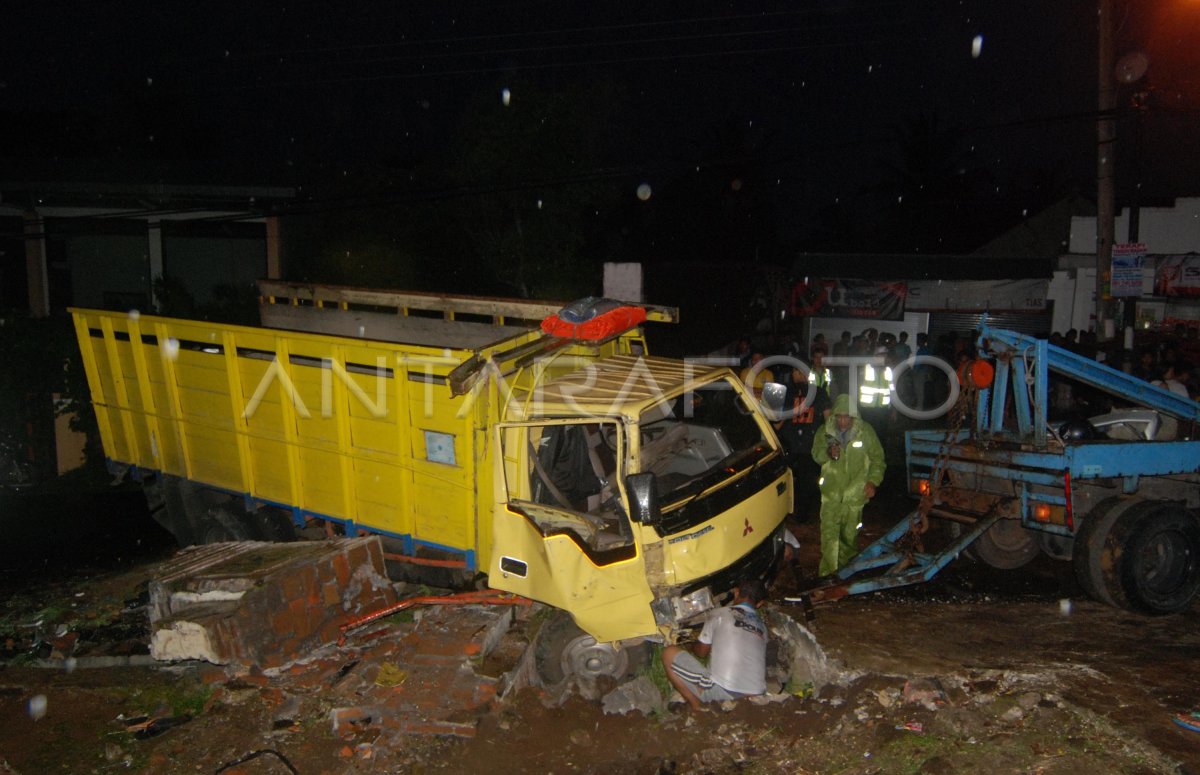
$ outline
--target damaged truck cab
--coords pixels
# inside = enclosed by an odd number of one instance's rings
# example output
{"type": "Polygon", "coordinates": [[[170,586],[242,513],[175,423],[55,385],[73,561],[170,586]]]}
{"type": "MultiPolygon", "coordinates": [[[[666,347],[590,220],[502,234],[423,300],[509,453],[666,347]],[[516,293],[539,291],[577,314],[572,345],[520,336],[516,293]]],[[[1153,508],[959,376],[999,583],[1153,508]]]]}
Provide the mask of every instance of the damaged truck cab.
{"type": "Polygon", "coordinates": [[[792,476],[761,406],[727,367],[647,356],[642,321],[675,321],[675,309],[597,300],[575,305],[261,281],[261,328],[82,309],[71,310],[109,467],[144,481],[154,516],[184,545],[229,540],[288,538],[296,528],[322,524],[344,535],[379,534],[392,561],[413,570],[454,570],[462,579],[485,573],[491,586],[549,604],[571,615],[561,631],[562,670],[620,673],[626,644],[671,638],[746,574],[765,576],[782,553],[782,521],[792,508],[792,476]]]}
{"type": "Polygon", "coordinates": [[[616,356],[541,384],[526,397],[513,397],[507,419],[497,427],[498,465],[493,554],[488,571],[492,586],[546,602],[568,611],[583,630],[603,641],[621,640],[670,629],[712,606],[712,594],[729,588],[739,575],[766,575],[780,551],[778,526],[791,508],[791,473],[754,399],[726,368],[698,372],[688,363],[644,356],[616,356]]]}

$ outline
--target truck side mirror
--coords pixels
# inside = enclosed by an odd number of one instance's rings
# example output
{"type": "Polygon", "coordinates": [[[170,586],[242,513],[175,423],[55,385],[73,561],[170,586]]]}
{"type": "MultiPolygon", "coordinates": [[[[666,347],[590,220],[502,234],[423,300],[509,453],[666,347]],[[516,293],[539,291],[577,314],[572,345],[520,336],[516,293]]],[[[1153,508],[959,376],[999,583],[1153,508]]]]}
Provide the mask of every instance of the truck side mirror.
{"type": "Polygon", "coordinates": [[[657,490],[656,476],[651,472],[631,474],[625,478],[626,488],[631,502],[631,512],[630,516],[633,521],[649,526],[657,524],[661,518],[660,506],[657,490]]]}
{"type": "Polygon", "coordinates": [[[769,382],[762,387],[761,399],[769,419],[776,421],[782,419],[787,391],[786,385],[774,382],[769,382]]]}

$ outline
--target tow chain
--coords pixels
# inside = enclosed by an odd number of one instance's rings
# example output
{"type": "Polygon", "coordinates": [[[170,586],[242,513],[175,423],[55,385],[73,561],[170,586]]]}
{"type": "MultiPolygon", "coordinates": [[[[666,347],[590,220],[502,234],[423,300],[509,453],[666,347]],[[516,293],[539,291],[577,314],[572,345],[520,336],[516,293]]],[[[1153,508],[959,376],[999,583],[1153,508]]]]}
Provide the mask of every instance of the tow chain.
{"type": "Polygon", "coordinates": [[[922,537],[929,529],[929,514],[937,501],[951,450],[955,444],[959,433],[963,425],[970,416],[978,394],[978,389],[970,378],[968,369],[966,378],[961,386],[958,398],[951,410],[951,420],[936,457],[929,477],[929,490],[921,499],[917,508],[910,516],[909,531],[897,543],[908,545],[904,547],[907,554],[924,552],[922,537]]]}

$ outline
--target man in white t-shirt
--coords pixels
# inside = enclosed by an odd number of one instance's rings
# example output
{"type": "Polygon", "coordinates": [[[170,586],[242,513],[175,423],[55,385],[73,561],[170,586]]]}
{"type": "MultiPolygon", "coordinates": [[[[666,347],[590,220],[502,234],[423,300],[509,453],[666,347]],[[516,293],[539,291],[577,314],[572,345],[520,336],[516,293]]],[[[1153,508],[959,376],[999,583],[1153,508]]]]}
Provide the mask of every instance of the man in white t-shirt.
{"type": "Polygon", "coordinates": [[[743,581],[737,588],[731,605],[711,611],[691,652],[678,645],[667,646],[662,656],[668,679],[695,711],[705,702],[721,701],[765,693],[767,628],[758,614],[757,606],[765,598],[765,589],[761,581],[752,579],[743,581]],[[708,666],[699,660],[712,655],[708,666]]]}

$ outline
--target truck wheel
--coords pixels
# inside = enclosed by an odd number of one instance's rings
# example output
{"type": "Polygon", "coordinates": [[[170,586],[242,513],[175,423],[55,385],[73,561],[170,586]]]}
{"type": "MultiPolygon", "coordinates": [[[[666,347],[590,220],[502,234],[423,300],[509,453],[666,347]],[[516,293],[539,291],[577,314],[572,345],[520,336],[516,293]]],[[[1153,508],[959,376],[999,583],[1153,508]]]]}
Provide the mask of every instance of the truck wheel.
{"type": "Polygon", "coordinates": [[[1105,559],[1112,560],[1101,564],[1110,594],[1121,607],[1153,615],[1160,615],[1178,612],[1189,608],[1200,589],[1200,519],[1179,504],[1164,502],[1146,502],[1141,508],[1128,510],[1117,520],[1105,544],[1105,559]]]}
{"type": "Polygon", "coordinates": [[[246,515],[239,514],[236,508],[227,503],[218,502],[207,505],[197,516],[197,522],[201,530],[199,543],[208,544],[235,541],[255,540],[257,537],[246,515]]]}
{"type": "Polygon", "coordinates": [[[535,660],[538,676],[544,686],[552,687],[558,685],[571,676],[590,682],[605,676],[620,681],[630,676],[642,666],[648,653],[648,644],[622,648],[610,643],[599,643],[576,626],[569,615],[560,611],[545,622],[535,637],[535,660]]]}
{"type": "Polygon", "coordinates": [[[284,509],[270,506],[263,506],[253,513],[246,516],[251,524],[252,531],[259,540],[273,542],[288,542],[295,541],[297,537],[295,526],[290,516],[284,509]]]}
{"type": "Polygon", "coordinates": [[[1035,558],[1040,550],[1038,541],[1034,532],[1023,527],[1018,519],[1000,519],[974,542],[973,549],[977,557],[991,567],[1004,570],[1010,570],[1022,567],[1035,558]]]}
{"type": "Polygon", "coordinates": [[[169,475],[160,475],[144,482],[143,487],[152,517],[173,535],[180,546],[249,540],[289,540],[290,523],[284,515],[281,520],[277,516],[282,513],[273,509],[247,514],[242,506],[241,498],[197,484],[183,478],[169,475]]]}
{"type": "Polygon", "coordinates": [[[1100,502],[1087,514],[1075,536],[1072,561],[1077,580],[1089,597],[1114,607],[1119,606],[1110,593],[1108,583],[1102,570],[1104,549],[1111,530],[1117,519],[1129,509],[1145,506],[1145,501],[1126,497],[1111,497],[1100,502]]]}
{"type": "Polygon", "coordinates": [[[169,475],[160,475],[143,480],[143,491],[146,498],[149,512],[153,519],[173,535],[178,545],[182,547],[197,543],[198,539],[189,515],[188,501],[194,497],[193,485],[185,480],[169,475]]]}

